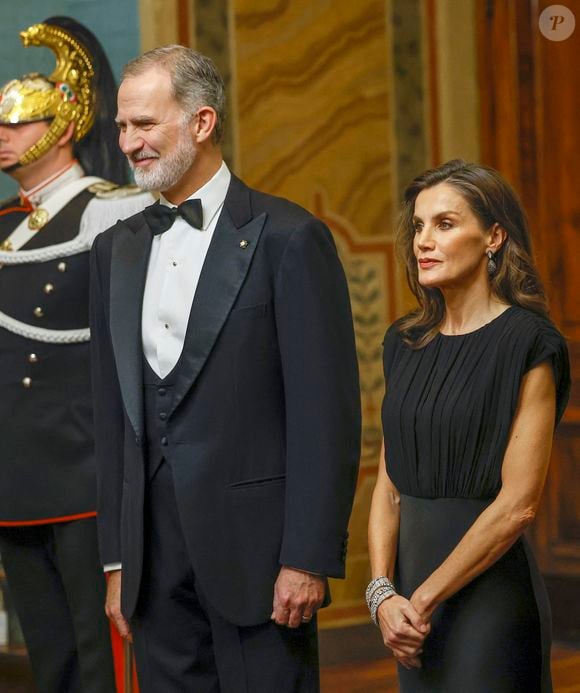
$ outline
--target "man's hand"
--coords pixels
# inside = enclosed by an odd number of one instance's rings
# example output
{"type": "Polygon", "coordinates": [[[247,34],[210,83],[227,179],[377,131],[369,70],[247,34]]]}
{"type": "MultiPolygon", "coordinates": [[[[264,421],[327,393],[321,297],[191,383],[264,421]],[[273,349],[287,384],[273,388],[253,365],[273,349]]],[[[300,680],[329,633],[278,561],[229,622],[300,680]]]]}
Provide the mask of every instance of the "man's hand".
{"type": "Polygon", "coordinates": [[[291,628],[296,628],[302,624],[310,621],[324,599],[326,582],[324,577],[284,566],[281,569],[275,584],[274,593],[272,619],[279,625],[285,625],[291,628]]]}
{"type": "Polygon", "coordinates": [[[128,623],[121,612],[121,588],[122,570],[115,570],[108,573],[107,586],[107,590],[105,608],[106,615],[114,624],[122,638],[128,639],[132,643],[132,638],[130,628],[128,623]]]}

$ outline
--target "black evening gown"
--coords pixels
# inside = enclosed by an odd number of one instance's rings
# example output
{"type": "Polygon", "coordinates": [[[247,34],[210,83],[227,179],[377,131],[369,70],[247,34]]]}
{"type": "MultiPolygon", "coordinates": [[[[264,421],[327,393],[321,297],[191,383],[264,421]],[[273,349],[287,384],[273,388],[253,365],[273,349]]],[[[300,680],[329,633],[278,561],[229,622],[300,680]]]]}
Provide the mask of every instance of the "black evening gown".
{"type": "MultiPolygon", "coordinates": [[[[492,502],[501,487],[501,468],[524,374],[542,361],[551,361],[557,386],[557,424],[566,405],[570,385],[568,351],[561,335],[550,322],[527,310],[513,306],[485,326],[466,335],[448,336],[439,334],[424,348],[412,349],[403,342],[396,322],[387,332],[384,344],[384,367],[387,391],[382,410],[388,474],[401,494],[401,515],[395,583],[399,592],[407,598],[442,563],[485,507],[492,502]]],[[[552,690],[550,671],[550,609],[545,587],[526,539],[522,537],[495,564],[440,606],[433,615],[431,632],[425,641],[421,670],[398,669],[401,693],[545,693],[552,690]]]]}

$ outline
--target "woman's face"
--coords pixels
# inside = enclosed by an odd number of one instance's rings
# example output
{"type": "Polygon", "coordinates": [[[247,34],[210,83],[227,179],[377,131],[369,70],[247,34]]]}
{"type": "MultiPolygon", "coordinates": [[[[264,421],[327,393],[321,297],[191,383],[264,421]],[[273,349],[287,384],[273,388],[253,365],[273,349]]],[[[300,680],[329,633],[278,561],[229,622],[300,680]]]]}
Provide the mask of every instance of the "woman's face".
{"type": "Polygon", "coordinates": [[[491,245],[491,232],[484,230],[464,198],[452,185],[442,183],[422,191],[416,198],[413,221],[415,229],[413,246],[418,268],[418,280],[423,287],[443,289],[467,287],[480,279],[487,282],[487,262],[486,251],[491,245]]]}

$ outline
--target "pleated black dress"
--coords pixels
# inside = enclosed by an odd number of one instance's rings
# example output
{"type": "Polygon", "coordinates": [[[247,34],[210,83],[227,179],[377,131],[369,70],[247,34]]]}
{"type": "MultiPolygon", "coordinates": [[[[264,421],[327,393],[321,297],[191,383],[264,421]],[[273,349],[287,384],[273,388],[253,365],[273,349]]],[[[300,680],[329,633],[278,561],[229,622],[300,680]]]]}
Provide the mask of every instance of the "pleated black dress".
{"type": "MultiPolygon", "coordinates": [[[[557,392],[557,424],[566,406],[570,384],[568,354],[564,339],[548,320],[514,305],[488,324],[471,333],[454,336],[439,335],[423,349],[413,349],[403,343],[396,323],[388,329],[384,344],[384,368],[387,390],[382,411],[388,474],[401,494],[401,518],[395,583],[399,592],[407,598],[443,562],[481,512],[495,498],[501,486],[501,468],[524,374],[544,360],[552,362],[557,392]]],[[[401,693],[545,693],[552,690],[550,671],[550,610],[545,587],[525,538],[520,538],[501,559],[434,611],[431,633],[425,641],[421,670],[398,669],[401,693]]]]}

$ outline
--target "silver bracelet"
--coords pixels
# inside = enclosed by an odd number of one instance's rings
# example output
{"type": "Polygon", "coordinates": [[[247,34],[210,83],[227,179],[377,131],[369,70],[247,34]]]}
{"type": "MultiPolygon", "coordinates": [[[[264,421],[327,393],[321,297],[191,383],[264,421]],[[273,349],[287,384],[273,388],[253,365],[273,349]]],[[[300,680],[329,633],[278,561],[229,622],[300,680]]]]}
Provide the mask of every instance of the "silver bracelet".
{"type": "Polygon", "coordinates": [[[378,626],[378,622],[377,615],[378,609],[383,602],[396,594],[395,590],[387,590],[376,597],[376,599],[372,602],[370,612],[371,618],[374,624],[378,626]]]}
{"type": "Polygon", "coordinates": [[[380,587],[388,587],[394,590],[394,586],[388,577],[384,576],[379,576],[372,580],[367,587],[365,597],[368,605],[371,597],[375,590],[380,587]]]}
{"type": "Polygon", "coordinates": [[[370,582],[365,593],[366,602],[369,609],[372,621],[378,626],[377,613],[379,606],[387,599],[397,594],[393,584],[386,576],[379,576],[370,582]]]}

